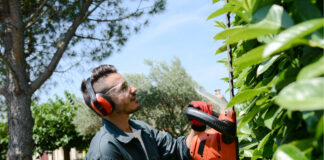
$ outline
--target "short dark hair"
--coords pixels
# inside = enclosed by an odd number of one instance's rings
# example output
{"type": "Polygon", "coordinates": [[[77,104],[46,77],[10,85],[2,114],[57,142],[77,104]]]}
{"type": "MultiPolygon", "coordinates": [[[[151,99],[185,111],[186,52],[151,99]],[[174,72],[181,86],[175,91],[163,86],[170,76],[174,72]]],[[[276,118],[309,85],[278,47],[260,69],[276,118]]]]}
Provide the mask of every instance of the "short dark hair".
{"type": "MultiPolygon", "coordinates": [[[[113,73],[117,73],[117,69],[112,65],[100,65],[92,70],[92,74],[90,78],[91,82],[91,85],[94,86],[94,83],[98,82],[98,80],[109,75],[113,73]]],[[[86,80],[83,80],[81,84],[81,88],[82,94],[85,102],[88,106],[92,106],[90,104],[90,97],[86,88],[86,80]]],[[[96,90],[96,88],[93,89],[96,90]]]]}

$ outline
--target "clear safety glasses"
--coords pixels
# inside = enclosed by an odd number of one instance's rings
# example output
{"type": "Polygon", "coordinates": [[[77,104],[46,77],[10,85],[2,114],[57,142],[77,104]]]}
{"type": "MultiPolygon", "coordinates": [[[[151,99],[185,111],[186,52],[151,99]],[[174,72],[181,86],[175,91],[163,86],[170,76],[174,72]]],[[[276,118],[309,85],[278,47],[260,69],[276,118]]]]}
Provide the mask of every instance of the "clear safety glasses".
{"type": "Polygon", "coordinates": [[[125,82],[122,82],[111,88],[106,92],[106,95],[113,97],[116,97],[123,96],[128,93],[130,92],[131,88],[127,81],[123,81],[125,82]]]}

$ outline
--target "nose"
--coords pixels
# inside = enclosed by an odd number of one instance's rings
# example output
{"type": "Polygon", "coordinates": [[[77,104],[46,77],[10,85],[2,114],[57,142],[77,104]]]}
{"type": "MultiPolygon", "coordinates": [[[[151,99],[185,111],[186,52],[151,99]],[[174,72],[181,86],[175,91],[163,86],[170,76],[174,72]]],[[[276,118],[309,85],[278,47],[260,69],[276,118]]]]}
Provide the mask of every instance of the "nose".
{"type": "Polygon", "coordinates": [[[131,85],[130,88],[131,86],[131,93],[136,93],[137,92],[137,88],[135,88],[135,87],[131,85]]]}

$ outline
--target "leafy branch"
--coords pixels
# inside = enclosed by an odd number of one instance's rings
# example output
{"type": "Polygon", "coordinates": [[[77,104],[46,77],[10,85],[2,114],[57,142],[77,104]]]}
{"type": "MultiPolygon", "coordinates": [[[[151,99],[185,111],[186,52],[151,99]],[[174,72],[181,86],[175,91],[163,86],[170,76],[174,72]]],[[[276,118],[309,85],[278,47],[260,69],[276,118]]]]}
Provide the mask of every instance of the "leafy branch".
{"type": "Polygon", "coordinates": [[[82,63],[84,56],[81,56],[81,60],[80,58],[78,61],[67,68],[63,70],[56,70],[53,72],[60,73],[64,73],[68,71],[74,67],[80,64],[81,61],[82,63]]]}
{"type": "Polygon", "coordinates": [[[133,16],[136,17],[136,15],[137,15],[143,0],[141,0],[138,5],[136,10],[133,12],[124,16],[116,18],[117,19],[97,19],[87,18],[87,20],[91,21],[100,22],[98,23],[103,22],[114,22],[119,21],[133,17],[133,16]]]}
{"type": "Polygon", "coordinates": [[[91,21],[100,22],[114,22],[119,21],[130,18],[131,17],[136,16],[137,15],[137,11],[134,12],[129,14],[125,16],[114,19],[96,19],[88,18],[87,20],[91,21]]]}
{"type": "MultiPolygon", "coordinates": [[[[28,22],[25,23],[26,29],[28,29],[34,25],[40,18],[41,20],[41,18],[50,8],[51,7],[47,7],[46,10],[43,11],[43,12],[35,14],[34,18],[32,19],[27,20],[30,22],[26,23],[28,22]]],[[[55,5],[53,4],[57,1],[53,1],[48,5],[50,6],[55,5]]]]}
{"type": "Polygon", "coordinates": [[[86,36],[80,35],[75,34],[74,36],[81,39],[86,39],[93,40],[102,41],[106,41],[110,39],[108,39],[98,38],[90,36],[86,36]]]}
{"type": "MultiPolygon", "coordinates": [[[[42,1],[42,2],[36,10],[30,17],[27,21],[26,19],[25,26],[27,26],[27,28],[31,26],[31,25],[32,24],[35,22],[37,21],[35,20],[37,16],[38,17],[40,14],[40,13],[43,9],[45,5],[46,3],[47,5],[48,0],[46,0],[42,1]],[[31,24],[30,24],[28,23],[32,23],[31,24]]],[[[55,2],[54,0],[53,3],[55,2]]]]}
{"type": "Polygon", "coordinates": [[[79,13],[75,19],[72,24],[67,31],[64,38],[60,41],[56,52],[53,57],[50,63],[43,72],[44,73],[41,73],[39,77],[32,82],[31,85],[32,92],[36,91],[46,80],[50,77],[57,66],[61,58],[69,43],[76,31],[80,24],[104,1],[99,2],[91,11],[86,14],[86,13],[90,7],[90,6],[92,2],[91,0],[86,2],[82,7],[79,13]]]}

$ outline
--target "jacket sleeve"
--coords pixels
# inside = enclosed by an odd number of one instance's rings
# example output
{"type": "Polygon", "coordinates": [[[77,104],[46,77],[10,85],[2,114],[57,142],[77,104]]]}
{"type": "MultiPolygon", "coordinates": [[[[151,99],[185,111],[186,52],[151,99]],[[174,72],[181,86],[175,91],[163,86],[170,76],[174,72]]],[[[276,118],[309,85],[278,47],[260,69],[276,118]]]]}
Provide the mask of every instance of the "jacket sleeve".
{"type": "Polygon", "coordinates": [[[190,155],[189,149],[186,144],[186,137],[182,136],[177,138],[178,139],[173,138],[169,133],[165,132],[159,131],[146,124],[147,129],[149,129],[151,134],[154,138],[156,142],[159,151],[159,155],[160,155],[162,159],[166,159],[171,160],[171,159],[182,160],[190,160],[192,159],[190,155]]]}

